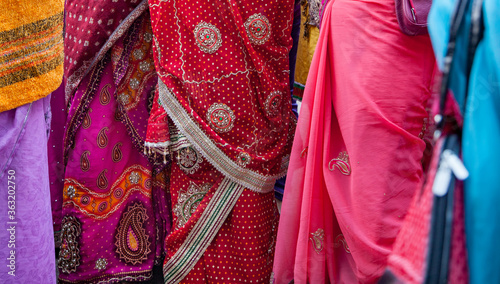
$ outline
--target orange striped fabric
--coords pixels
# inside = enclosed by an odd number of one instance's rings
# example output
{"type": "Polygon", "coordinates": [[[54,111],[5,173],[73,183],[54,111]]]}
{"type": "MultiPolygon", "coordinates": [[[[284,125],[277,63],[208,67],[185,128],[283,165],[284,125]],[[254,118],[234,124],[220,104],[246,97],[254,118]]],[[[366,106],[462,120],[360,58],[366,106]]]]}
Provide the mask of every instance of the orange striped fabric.
{"type": "Polygon", "coordinates": [[[63,10],[64,0],[2,0],[0,4],[0,111],[5,111],[36,100],[46,96],[58,87],[62,81],[63,63],[63,23],[64,19],[63,10]]]}

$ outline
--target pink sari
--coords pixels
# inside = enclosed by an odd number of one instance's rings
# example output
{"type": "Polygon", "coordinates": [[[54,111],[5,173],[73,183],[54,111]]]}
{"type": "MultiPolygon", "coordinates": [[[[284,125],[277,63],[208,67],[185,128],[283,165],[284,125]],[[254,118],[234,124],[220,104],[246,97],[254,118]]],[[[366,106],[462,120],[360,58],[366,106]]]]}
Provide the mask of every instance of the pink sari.
{"type": "Polygon", "coordinates": [[[325,9],[322,28],[306,86],[305,93],[292,151],[281,215],[274,268],[275,283],[341,283],[375,283],[386,268],[386,261],[412,198],[422,179],[421,161],[425,145],[421,137],[427,116],[425,105],[429,97],[434,60],[429,40],[426,36],[410,37],[402,34],[397,24],[393,0],[369,1],[336,0],[329,3],[325,9]]]}

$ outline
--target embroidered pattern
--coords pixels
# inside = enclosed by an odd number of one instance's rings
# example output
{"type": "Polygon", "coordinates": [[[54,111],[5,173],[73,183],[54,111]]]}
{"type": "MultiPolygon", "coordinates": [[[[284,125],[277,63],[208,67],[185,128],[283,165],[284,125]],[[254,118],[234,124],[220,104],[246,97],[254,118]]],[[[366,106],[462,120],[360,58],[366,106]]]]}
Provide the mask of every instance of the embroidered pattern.
{"type": "Polygon", "coordinates": [[[142,181],[140,176],[138,172],[132,172],[129,177],[129,179],[130,183],[135,185],[142,181]]]}
{"type": "Polygon", "coordinates": [[[334,171],[335,167],[344,175],[350,175],[351,173],[351,167],[349,161],[349,157],[346,151],[344,151],[339,153],[338,157],[333,159],[329,162],[329,169],[330,171],[334,171]]]}
{"type": "Polygon", "coordinates": [[[253,15],[248,18],[244,25],[249,38],[252,43],[257,45],[261,45],[265,43],[270,37],[271,33],[271,27],[268,19],[262,14],[258,13],[253,15]]]}
{"type": "Polygon", "coordinates": [[[106,84],[101,90],[99,97],[99,98],[101,105],[107,105],[111,101],[111,97],[109,93],[109,89],[111,86],[111,84],[106,84]]]}
{"type": "Polygon", "coordinates": [[[346,252],[350,254],[351,252],[349,248],[346,240],[345,239],[343,234],[339,234],[335,239],[334,244],[334,248],[338,248],[342,246],[346,252]]]}
{"type": "Polygon", "coordinates": [[[123,145],[121,144],[123,143],[119,142],[113,147],[112,154],[112,158],[113,162],[117,163],[118,162],[122,160],[123,156],[122,152],[120,148],[123,145]]]}
{"type": "Polygon", "coordinates": [[[232,110],[226,105],[222,103],[215,103],[208,108],[207,116],[207,120],[214,131],[221,133],[229,132],[233,128],[234,124],[235,116],[232,110]]]}
{"type": "Polygon", "coordinates": [[[281,108],[282,100],[282,93],[279,91],[274,91],[269,94],[267,98],[265,103],[264,108],[268,117],[272,118],[279,114],[281,108]]]}
{"type": "Polygon", "coordinates": [[[80,166],[82,171],[85,172],[89,170],[90,168],[90,162],[88,158],[88,156],[90,153],[91,152],[87,150],[83,152],[80,159],[80,166]]]}
{"type": "Polygon", "coordinates": [[[76,195],[76,191],[74,187],[75,186],[68,186],[66,190],[66,194],[69,199],[73,199],[76,195]]]}
{"type": "Polygon", "coordinates": [[[251,162],[251,157],[249,153],[245,152],[240,152],[239,156],[238,154],[238,159],[237,161],[240,166],[245,167],[251,162]]]}
{"type": "Polygon", "coordinates": [[[133,51],[133,55],[136,60],[142,60],[144,57],[144,53],[141,49],[137,49],[133,51]]]}
{"type": "Polygon", "coordinates": [[[106,259],[104,258],[100,258],[96,261],[95,268],[95,269],[100,270],[98,271],[105,270],[108,263],[106,259]]]}
{"type": "Polygon", "coordinates": [[[191,216],[193,214],[205,195],[213,185],[209,184],[204,184],[200,186],[196,185],[195,183],[191,183],[186,191],[180,190],[177,202],[173,209],[173,213],[177,216],[176,228],[178,229],[184,226],[191,216]]]}
{"type": "Polygon", "coordinates": [[[61,238],[61,243],[58,262],[58,267],[61,269],[62,273],[68,273],[75,272],[77,267],[80,265],[80,257],[78,243],[81,232],[81,225],[77,218],[73,216],[65,216],[62,221],[61,238]]]}
{"type": "Polygon", "coordinates": [[[190,147],[187,147],[183,148],[178,151],[177,162],[179,166],[182,170],[188,174],[192,174],[197,171],[200,167],[200,163],[204,161],[203,160],[201,156],[194,148],[190,147]]]}
{"type": "Polygon", "coordinates": [[[75,197],[71,199],[65,197],[63,207],[69,206],[73,207],[89,217],[100,220],[105,219],[120,208],[130,195],[135,193],[139,193],[147,197],[151,197],[151,186],[152,188],[151,172],[147,169],[139,165],[133,165],[125,170],[122,174],[106,193],[100,193],[87,188],[83,185],[73,179],[65,179],[63,192],[66,193],[69,187],[73,187],[75,191],[75,197]],[[139,174],[139,178],[136,177],[130,178],[133,173],[139,174]],[[138,179],[139,183],[135,184],[131,183],[131,178],[133,182],[138,179]]]}
{"type": "Polygon", "coordinates": [[[216,52],[222,45],[222,41],[221,34],[218,28],[211,24],[202,21],[195,27],[194,32],[195,39],[196,43],[200,49],[204,52],[211,54],[216,52]]]}
{"type": "Polygon", "coordinates": [[[115,244],[117,248],[116,251],[121,259],[127,263],[131,263],[133,265],[140,264],[147,259],[148,254],[151,252],[149,237],[143,227],[144,222],[148,219],[146,210],[142,204],[136,203],[135,205],[129,206],[127,212],[124,213],[117,229],[116,240],[115,244]]]}
{"type": "Polygon", "coordinates": [[[310,240],[312,241],[314,250],[319,254],[323,249],[324,247],[323,243],[325,235],[324,230],[320,228],[315,232],[311,234],[310,240]]]}
{"type": "Polygon", "coordinates": [[[105,174],[106,174],[108,170],[106,169],[105,169],[99,173],[97,180],[97,187],[101,189],[105,189],[107,188],[109,183],[108,184],[108,179],[107,179],[105,174]]]}
{"type": "Polygon", "coordinates": [[[109,127],[103,127],[99,132],[97,138],[97,144],[99,148],[105,148],[108,144],[108,139],[106,133],[106,131],[110,130],[107,128],[109,127]]]}

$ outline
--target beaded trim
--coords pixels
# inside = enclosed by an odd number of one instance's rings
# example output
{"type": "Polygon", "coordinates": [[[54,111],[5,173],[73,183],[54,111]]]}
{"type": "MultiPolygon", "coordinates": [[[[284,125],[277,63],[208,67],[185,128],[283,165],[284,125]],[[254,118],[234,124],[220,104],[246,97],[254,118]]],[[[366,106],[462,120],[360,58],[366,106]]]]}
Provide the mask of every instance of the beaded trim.
{"type": "Polygon", "coordinates": [[[178,128],[180,132],[182,132],[195,148],[204,158],[225,176],[229,178],[233,181],[255,192],[264,193],[273,192],[275,181],[287,172],[284,172],[278,175],[271,176],[265,176],[249,169],[239,166],[236,162],[232,160],[220,149],[214,144],[192,119],[179,102],[176,97],[168,88],[159,78],[159,98],[162,103],[162,106],[178,128]]]}
{"type": "Polygon", "coordinates": [[[195,27],[194,32],[195,41],[198,46],[203,52],[211,54],[214,53],[221,47],[222,43],[221,33],[217,27],[211,24],[202,21],[195,27]]]}
{"type": "Polygon", "coordinates": [[[264,15],[257,13],[250,16],[244,24],[248,37],[252,43],[257,45],[261,45],[267,42],[270,37],[271,33],[271,26],[268,19],[264,15]]]}

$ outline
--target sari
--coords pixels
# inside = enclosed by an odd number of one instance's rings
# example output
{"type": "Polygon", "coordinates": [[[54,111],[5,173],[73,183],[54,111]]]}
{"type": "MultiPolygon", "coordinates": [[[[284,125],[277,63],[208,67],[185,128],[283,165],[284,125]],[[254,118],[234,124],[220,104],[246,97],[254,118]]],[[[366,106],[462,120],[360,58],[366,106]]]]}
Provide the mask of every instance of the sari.
{"type": "Polygon", "coordinates": [[[169,180],[163,171],[164,165],[161,160],[144,152],[144,141],[148,117],[157,80],[152,54],[153,38],[146,1],[98,1],[89,6],[88,1],[75,0],[66,2],[65,74],[65,98],[68,105],[63,144],[64,182],[62,190],[61,225],[58,238],[60,242],[58,263],[60,283],[114,283],[124,281],[140,282],[151,279],[154,264],[162,263],[163,239],[169,228],[166,185],[169,180]]]}
{"type": "Polygon", "coordinates": [[[307,82],[291,156],[278,233],[274,271],[274,283],[339,283],[375,283],[383,273],[390,252],[414,193],[422,181],[422,160],[425,143],[421,138],[425,129],[425,122],[428,116],[425,107],[431,92],[431,79],[434,67],[434,58],[428,36],[408,37],[401,32],[396,19],[394,1],[368,1],[336,0],[328,3],[325,9],[320,35],[307,82]]]}
{"type": "Polygon", "coordinates": [[[165,283],[264,283],[269,281],[272,268],[277,216],[273,192],[275,181],[285,174],[295,125],[294,115],[291,110],[289,76],[289,52],[292,45],[291,31],[293,23],[293,1],[279,1],[271,3],[267,1],[167,1],[151,0],[150,5],[155,47],[155,63],[160,79],[148,127],[147,147],[150,151],[172,159],[170,187],[174,229],[165,241],[167,254],[164,264],[165,283]]]}

